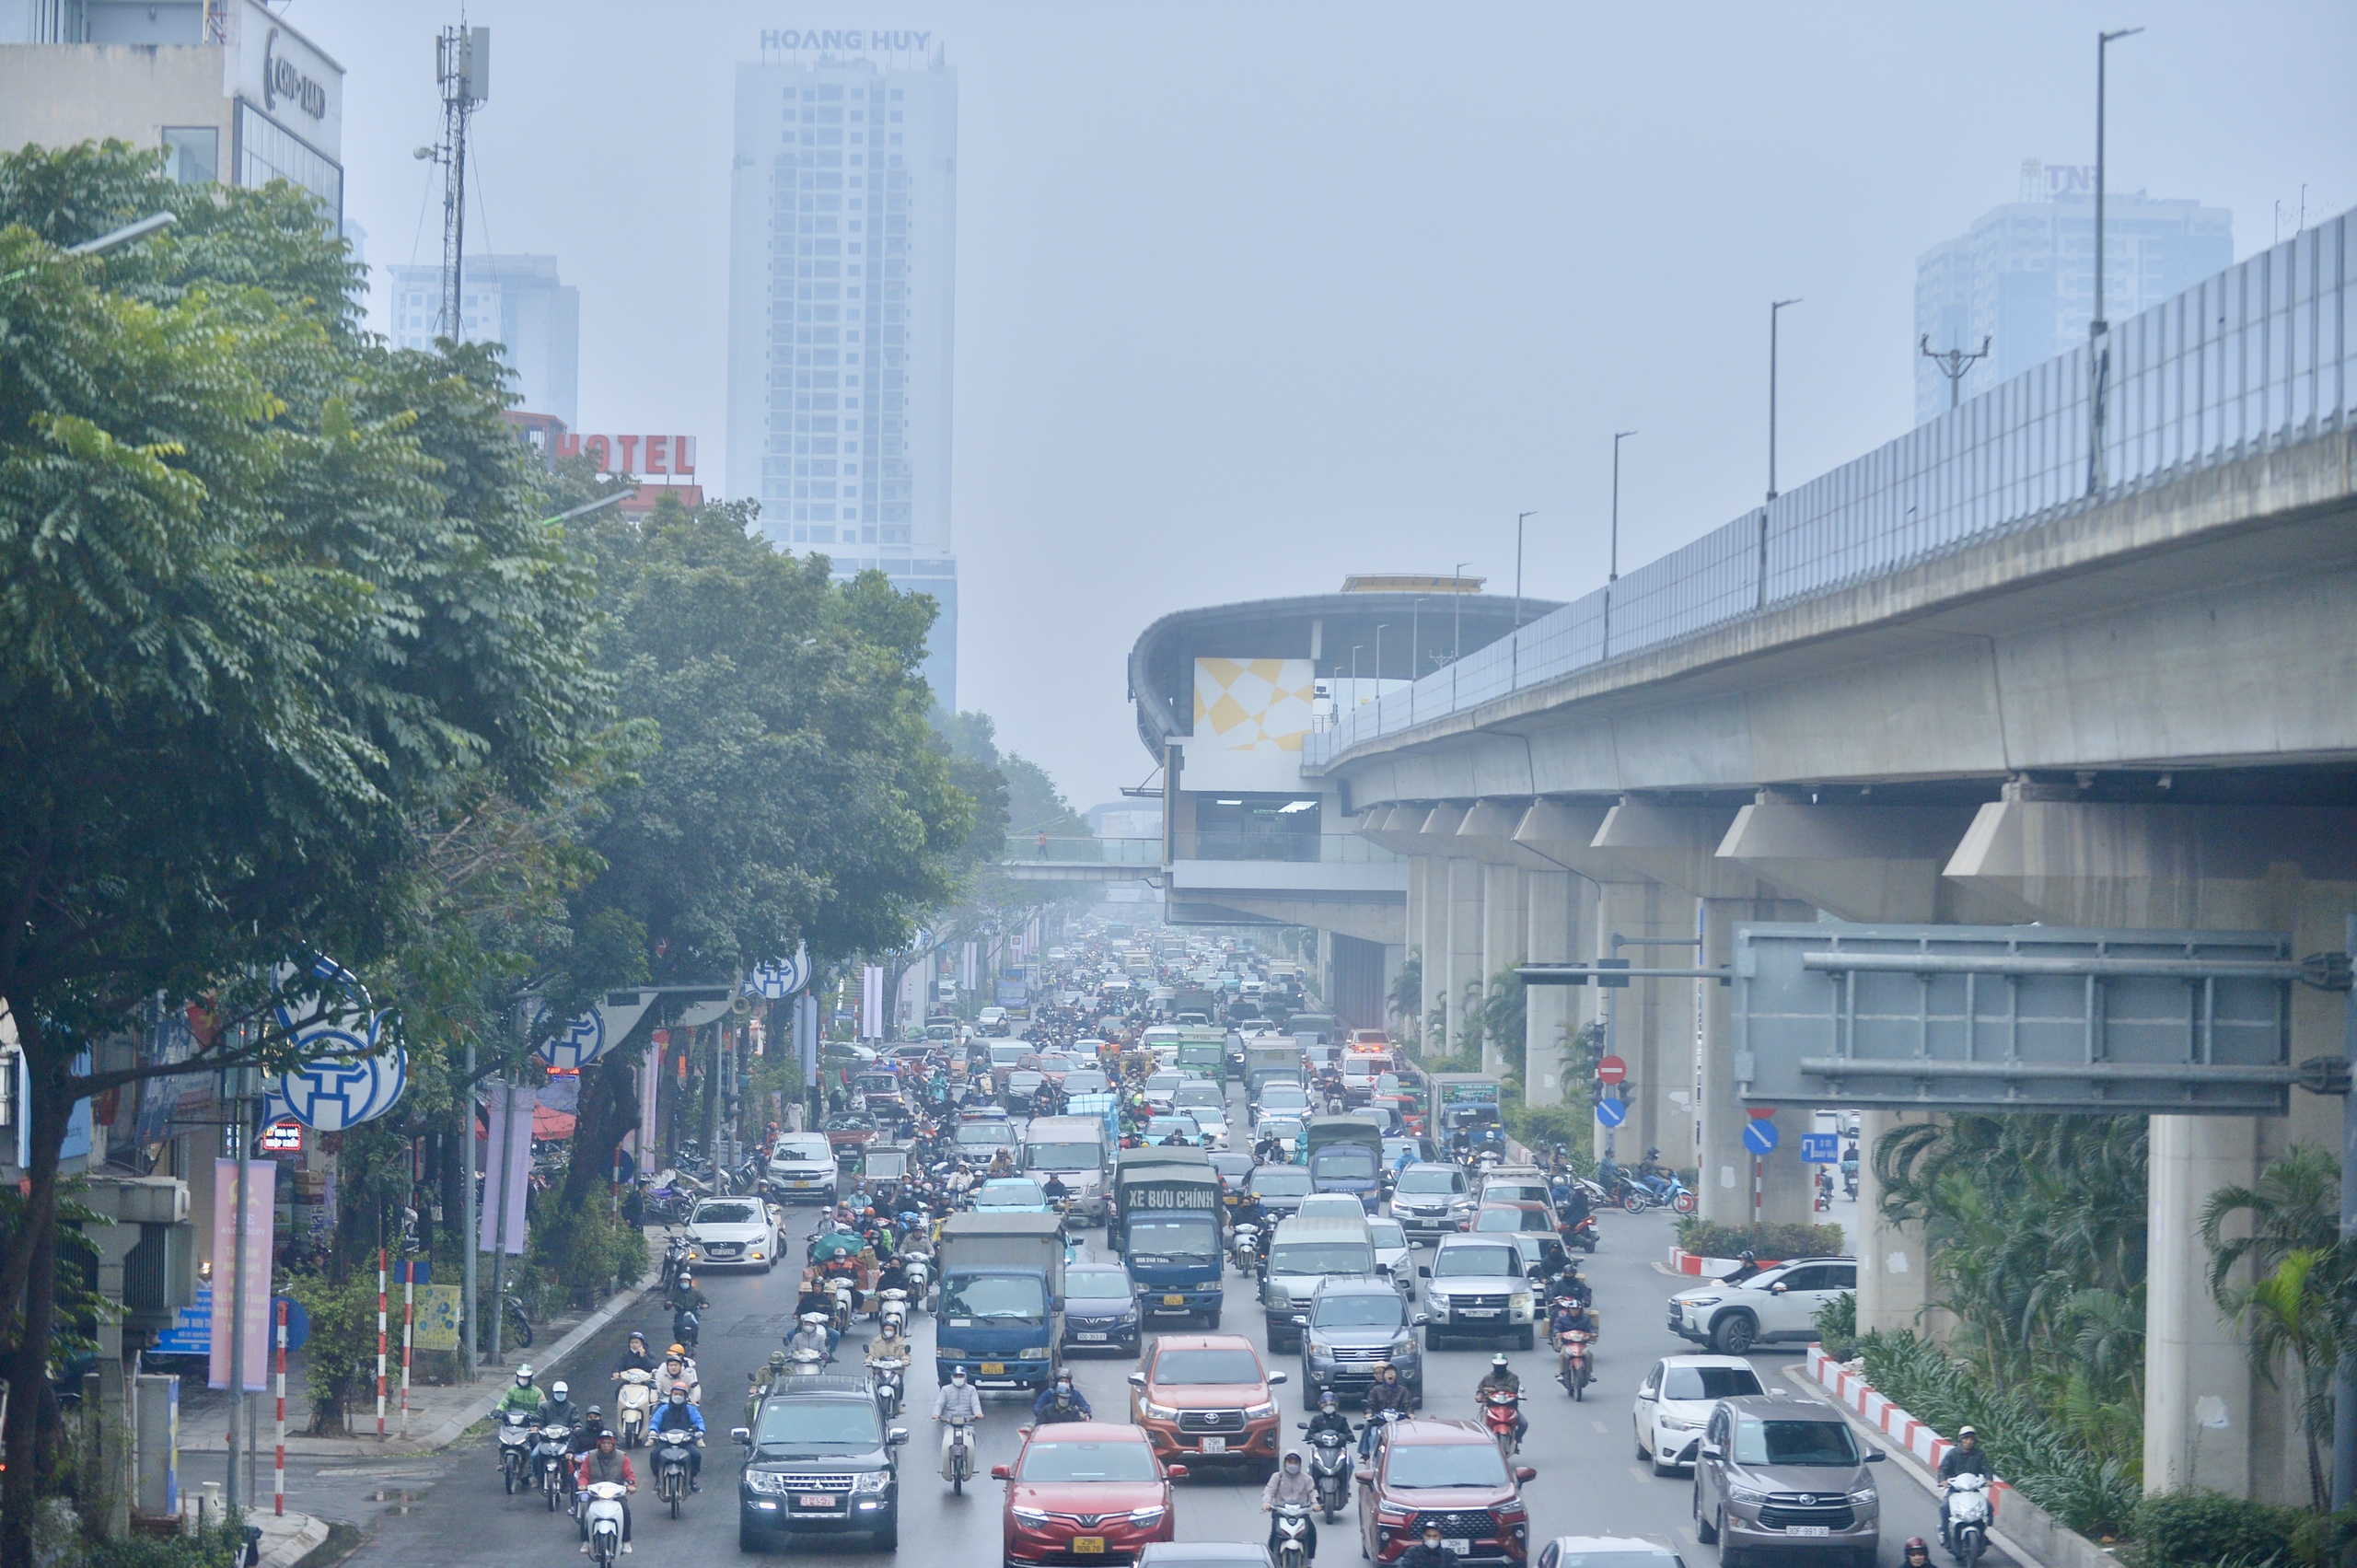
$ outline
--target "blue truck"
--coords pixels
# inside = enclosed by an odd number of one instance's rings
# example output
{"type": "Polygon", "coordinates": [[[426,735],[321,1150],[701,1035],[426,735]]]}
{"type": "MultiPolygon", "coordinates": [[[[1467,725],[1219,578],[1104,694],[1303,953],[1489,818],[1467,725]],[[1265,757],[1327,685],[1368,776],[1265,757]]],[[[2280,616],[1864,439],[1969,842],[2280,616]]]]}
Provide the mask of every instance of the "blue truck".
{"type": "Polygon", "coordinates": [[[1051,1385],[1058,1367],[1058,1318],[1062,1307],[1066,1248],[1060,1217],[1052,1214],[968,1212],[951,1215],[943,1225],[938,1250],[939,1288],[934,1335],[937,1381],[946,1384],[955,1369],[963,1367],[970,1383],[981,1388],[1039,1390],[1051,1385]]]}
{"type": "Polygon", "coordinates": [[[1109,1244],[1123,1256],[1142,1315],[1182,1318],[1213,1330],[1219,1326],[1223,1304],[1222,1185],[1205,1153],[1196,1148],[1152,1147],[1123,1151],[1116,1169],[1114,1212],[1109,1225],[1109,1244]]]}
{"type": "Polygon", "coordinates": [[[1382,1197],[1382,1132],[1371,1116],[1361,1114],[1315,1116],[1308,1121],[1306,1135],[1306,1161],[1315,1192],[1342,1192],[1357,1197],[1366,1209],[1373,1212],[1382,1197]]]}

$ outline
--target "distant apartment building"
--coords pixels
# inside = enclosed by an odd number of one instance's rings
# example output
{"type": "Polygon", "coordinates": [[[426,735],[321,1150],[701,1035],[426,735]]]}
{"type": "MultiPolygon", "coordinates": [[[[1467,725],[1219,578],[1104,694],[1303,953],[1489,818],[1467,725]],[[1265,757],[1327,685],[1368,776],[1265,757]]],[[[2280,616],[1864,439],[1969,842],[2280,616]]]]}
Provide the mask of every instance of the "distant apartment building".
{"type": "MultiPolygon", "coordinates": [[[[579,290],[560,282],[556,257],[544,255],[482,255],[468,257],[463,269],[460,342],[496,343],[524,411],[554,415],[568,426],[578,426],[579,290]]],[[[390,339],[398,348],[429,349],[445,330],[441,323],[442,275],[439,266],[394,266],[385,269],[389,280],[390,339]]]]}
{"type": "MultiPolygon", "coordinates": [[[[2018,198],[1982,215],[1963,235],[1930,249],[1919,260],[1913,358],[1918,423],[1935,417],[1950,406],[1950,380],[1921,350],[1926,337],[1933,351],[1976,350],[1988,339],[1990,354],[1964,374],[1957,390],[1967,399],[2084,342],[2095,305],[2093,168],[2048,164],[2031,158],[2023,164],[2018,198]]],[[[2113,189],[2106,199],[2105,312],[2116,323],[2233,264],[2232,214],[2189,199],[2165,199],[2113,189]]]]}
{"type": "Polygon", "coordinates": [[[956,200],[957,80],[926,34],[785,31],[763,34],[764,62],[737,66],[731,238],[727,494],[759,499],[762,532],[787,550],[827,554],[838,577],[877,569],[900,589],[930,594],[940,605],[924,671],[942,707],[956,712],[957,575],[950,520],[951,391],[956,200]]]}
{"type": "Polygon", "coordinates": [[[344,71],[288,22],[254,0],[0,0],[0,146],[62,145],[110,138],[157,149],[169,175],[182,182],[258,187],[281,177],[310,192],[340,225],[343,203],[341,128],[344,71]]]}

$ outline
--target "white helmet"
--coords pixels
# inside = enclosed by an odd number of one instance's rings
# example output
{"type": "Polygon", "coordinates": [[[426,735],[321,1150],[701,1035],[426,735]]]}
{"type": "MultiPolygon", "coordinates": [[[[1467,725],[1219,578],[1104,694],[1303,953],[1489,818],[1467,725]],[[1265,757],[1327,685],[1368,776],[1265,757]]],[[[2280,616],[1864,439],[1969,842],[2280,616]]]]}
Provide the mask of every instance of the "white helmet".
{"type": "Polygon", "coordinates": [[[552,1385],[552,1396],[558,1400],[563,1400],[568,1398],[569,1392],[568,1384],[563,1380],[558,1380],[552,1385]]]}
{"type": "Polygon", "coordinates": [[[534,1375],[532,1367],[527,1363],[517,1366],[515,1376],[517,1386],[521,1387],[528,1386],[532,1381],[534,1375]]]}

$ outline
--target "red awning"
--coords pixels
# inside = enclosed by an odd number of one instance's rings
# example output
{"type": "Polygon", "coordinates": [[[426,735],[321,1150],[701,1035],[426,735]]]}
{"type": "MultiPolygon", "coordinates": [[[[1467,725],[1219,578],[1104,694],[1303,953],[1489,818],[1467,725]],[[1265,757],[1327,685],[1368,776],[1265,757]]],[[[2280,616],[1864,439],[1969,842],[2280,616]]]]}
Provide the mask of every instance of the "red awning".
{"type": "Polygon", "coordinates": [[[541,1106],[535,1106],[533,1113],[532,1137],[536,1141],[564,1141],[573,1135],[576,1122],[576,1116],[541,1106]]]}

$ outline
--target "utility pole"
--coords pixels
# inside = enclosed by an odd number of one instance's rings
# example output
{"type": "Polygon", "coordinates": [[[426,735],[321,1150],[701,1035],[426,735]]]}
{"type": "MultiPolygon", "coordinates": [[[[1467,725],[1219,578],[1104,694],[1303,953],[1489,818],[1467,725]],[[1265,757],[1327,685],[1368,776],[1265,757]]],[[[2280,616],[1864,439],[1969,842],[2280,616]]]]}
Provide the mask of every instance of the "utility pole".
{"type": "MultiPolygon", "coordinates": [[[[245,1356],[248,1280],[252,1107],[250,1098],[252,1068],[242,1065],[233,1070],[236,1088],[231,1100],[230,1115],[238,1139],[232,1210],[236,1225],[233,1253],[228,1383],[231,1396],[225,1500],[232,1513],[247,1501],[240,1488],[238,1438],[239,1422],[246,1410],[245,1356]]],[[[214,1318],[216,1334],[222,1319],[216,1310],[214,1318]]],[[[215,1280],[215,1302],[218,1301],[219,1281],[215,1280]]]]}
{"type": "Polygon", "coordinates": [[[1933,361],[1951,384],[1951,410],[1958,407],[1960,393],[1960,379],[1972,365],[1989,354],[1992,339],[1986,334],[1978,352],[1968,353],[1957,347],[1937,353],[1930,349],[1928,334],[1923,334],[1919,345],[1922,355],[1933,361]]]}
{"type": "Polygon", "coordinates": [[[479,1375],[476,1325],[479,1318],[479,1286],[478,1258],[480,1244],[476,1188],[474,1098],[476,1076],[475,1044],[470,1035],[466,1045],[465,1075],[454,1106],[460,1123],[458,1157],[462,1161],[460,1208],[462,1245],[462,1301],[460,1343],[461,1363],[465,1378],[470,1384],[479,1375]]]}
{"type": "Polygon", "coordinates": [[[471,114],[488,97],[490,47],[488,28],[467,29],[461,21],[460,27],[445,29],[437,38],[437,79],[444,105],[444,135],[438,145],[416,149],[417,158],[440,162],[445,175],[443,288],[439,323],[442,333],[455,343],[461,340],[463,326],[463,247],[467,135],[471,114]]]}
{"type": "Polygon", "coordinates": [[[1776,480],[1777,429],[1778,339],[1778,317],[1782,308],[1803,302],[1796,297],[1771,302],[1771,365],[1769,411],[1768,474],[1767,500],[1772,502],[1778,494],[1776,480]]]}
{"type": "Polygon", "coordinates": [[[1460,562],[1456,563],[1453,578],[1453,625],[1452,663],[1461,658],[1462,569],[1470,562],[1460,562]]]}
{"type": "Polygon", "coordinates": [[[1384,666],[1382,656],[1382,641],[1383,633],[1387,628],[1387,623],[1378,623],[1376,629],[1374,677],[1377,686],[1377,696],[1379,702],[1380,694],[1380,682],[1383,678],[1384,666]]]}
{"type": "Polygon", "coordinates": [[[1613,442],[1610,536],[1608,583],[1618,583],[1618,569],[1619,502],[1620,488],[1620,442],[1639,433],[1634,430],[1615,432],[1613,442]]]}
{"type": "Polygon", "coordinates": [[[2107,322],[2105,317],[2106,98],[2107,44],[2143,31],[2142,28],[2098,33],[2098,58],[2094,212],[2094,306],[2090,324],[2090,445],[2088,469],[2088,494],[2099,494],[2104,482],[2103,444],[2105,436],[2108,360],[2107,322]]]}
{"type": "Polygon", "coordinates": [[[1515,592],[1513,625],[1517,632],[1520,624],[1520,611],[1523,594],[1523,574],[1525,525],[1528,517],[1536,515],[1535,510],[1517,514],[1515,592]]]}

